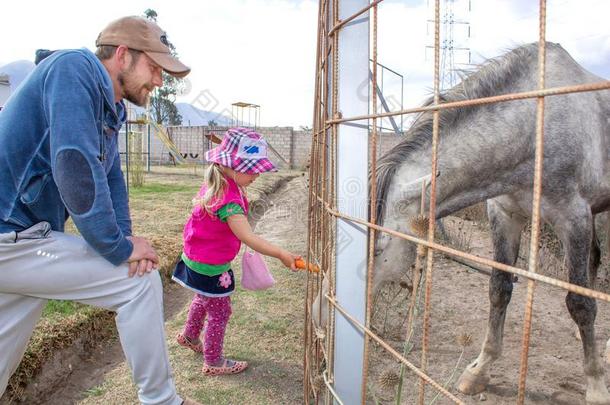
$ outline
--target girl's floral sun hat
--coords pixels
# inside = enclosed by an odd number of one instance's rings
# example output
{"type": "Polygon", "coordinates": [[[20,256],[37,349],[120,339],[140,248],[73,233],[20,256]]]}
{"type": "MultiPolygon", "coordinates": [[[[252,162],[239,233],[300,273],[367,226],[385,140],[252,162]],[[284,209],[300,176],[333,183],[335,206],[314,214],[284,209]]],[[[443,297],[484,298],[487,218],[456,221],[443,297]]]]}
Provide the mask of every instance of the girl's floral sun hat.
{"type": "Polygon", "coordinates": [[[219,146],[206,152],[205,157],[208,162],[217,163],[241,173],[254,174],[277,171],[276,166],[268,159],[268,147],[267,143],[260,134],[253,130],[245,128],[232,128],[227,130],[219,146]]]}

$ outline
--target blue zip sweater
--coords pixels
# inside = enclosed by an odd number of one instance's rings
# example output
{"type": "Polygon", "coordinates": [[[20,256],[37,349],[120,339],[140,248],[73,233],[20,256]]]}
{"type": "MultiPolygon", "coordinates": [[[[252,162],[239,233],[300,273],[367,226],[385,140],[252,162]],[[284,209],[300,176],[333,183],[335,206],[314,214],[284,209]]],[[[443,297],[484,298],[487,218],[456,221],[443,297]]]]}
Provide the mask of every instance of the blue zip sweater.
{"type": "Polygon", "coordinates": [[[101,255],[116,266],[127,260],[134,247],[126,237],[131,235],[131,226],[126,189],[121,169],[117,143],[117,134],[125,119],[125,109],[122,103],[115,103],[112,82],[105,68],[93,53],[84,49],[58,51],[39,64],[11,97],[0,113],[0,233],[23,230],[41,221],[49,222],[53,230],[62,231],[69,214],[85,240],[101,255]]]}

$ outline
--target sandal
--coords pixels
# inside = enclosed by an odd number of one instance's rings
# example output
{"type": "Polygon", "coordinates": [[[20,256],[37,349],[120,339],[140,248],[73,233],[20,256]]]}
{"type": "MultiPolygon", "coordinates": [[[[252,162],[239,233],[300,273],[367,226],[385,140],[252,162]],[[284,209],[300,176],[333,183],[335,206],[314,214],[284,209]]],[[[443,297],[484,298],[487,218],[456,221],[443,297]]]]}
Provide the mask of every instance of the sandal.
{"type": "Polygon", "coordinates": [[[183,333],[178,333],[176,337],[176,341],[182,346],[190,349],[197,353],[203,353],[203,346],[202,341],[198,339],[195,344],[191,339],[190,339],[182,334],[183,333]]]}
{"type": "Polygon", "coordinates": [[[239,361],[224,359],[222,366],[211,366],[204,363],[202,370],[202,374],[209,376],[226,375],[231,374],[235,374],[239,373],[243,371],[248,367],[248,363],[245,361],[239,361]],[[232,365],[228,364],[232,363],[232,365]]]}

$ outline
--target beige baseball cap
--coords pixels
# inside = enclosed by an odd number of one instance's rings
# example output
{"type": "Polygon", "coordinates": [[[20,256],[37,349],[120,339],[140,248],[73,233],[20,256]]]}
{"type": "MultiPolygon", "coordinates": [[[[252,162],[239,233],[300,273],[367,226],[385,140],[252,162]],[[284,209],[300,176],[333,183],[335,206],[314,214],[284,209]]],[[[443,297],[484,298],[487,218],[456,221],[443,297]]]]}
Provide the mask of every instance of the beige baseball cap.
{"type": "Polygon", "coordinates": [[[117,46],[124,45],[131,49],[142,51],[170,75],[180,78],[184,77],[190,72],[190,68],[185,65],[171,54],[168,41],[165,32],[154,22],[145,18],[136,16],[128,16],[116,20],[110,23],[99,35],[96,41],[96,46],[107,45],[117,46]]]}

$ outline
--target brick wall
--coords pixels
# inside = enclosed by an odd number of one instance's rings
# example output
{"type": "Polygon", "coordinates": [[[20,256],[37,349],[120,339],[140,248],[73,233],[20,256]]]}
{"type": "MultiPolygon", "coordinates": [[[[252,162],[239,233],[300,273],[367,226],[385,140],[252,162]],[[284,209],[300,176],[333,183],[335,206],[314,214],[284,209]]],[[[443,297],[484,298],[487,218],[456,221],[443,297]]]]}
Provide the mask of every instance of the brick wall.
{"type": "MultiPolygon", "coordinates": [[[[292,127],[261,127],[256,130],[263,135],[272,149],[270,153],[271,160],[281,168],[303,169],[308,165],[311,146],[311,130],[297,130],[292,127]]],[[[177,127],[168,127],[167,131],[183,157],[190,163],[204,163],[204,153],[211,147],[215,146],[206,138],[204,134],[215,133],[221,134],[227,129],[222,127],[212,128],[205,126],[179,126],[177,127]]],[[[141,132],[144,144],[143,151],[147,152],[148,136],[150,130],[150,156],[152,164],[168,164],[172,162],[167,148],[156,134],[155,127],[142,125],[130,125],[130,132],[141,132]]],[[[395,145],[403,138],[391,133],[378,133],[378,146],[379,156],[385,153],[395,145]]],[[[125,134],[123,130],[119,138],[119,145],[121,153],[125,151],[125,134]]]]}

